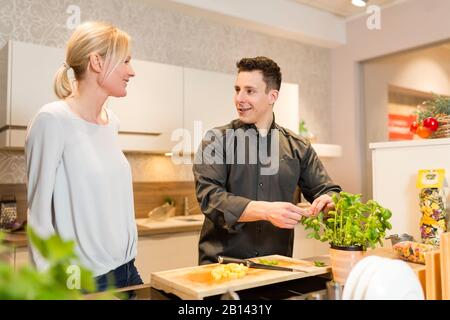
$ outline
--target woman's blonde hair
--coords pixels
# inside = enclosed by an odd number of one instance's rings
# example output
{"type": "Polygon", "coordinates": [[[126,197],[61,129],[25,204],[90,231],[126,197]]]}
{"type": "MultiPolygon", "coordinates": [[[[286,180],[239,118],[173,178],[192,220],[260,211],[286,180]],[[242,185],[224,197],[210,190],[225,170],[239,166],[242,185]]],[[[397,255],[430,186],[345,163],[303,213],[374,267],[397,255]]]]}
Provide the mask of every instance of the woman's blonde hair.
{"type": "Polygon", "coordinates": [[[87,68],[91,54],[96,53],[100,55],[106,63],[107,71],[106,78],[122,60],[128,55],[130,38],[128,34],[112,25],[104,22],[86,22],[77,27],[68,42],[66,52],[66,59],[55,75],[54,86],[54,91],[58,98],[63,99],[69,97],[72,93],[74,89],[68,75],[68,70],[72,68],[76,81],[82,80],[87,68]]]}

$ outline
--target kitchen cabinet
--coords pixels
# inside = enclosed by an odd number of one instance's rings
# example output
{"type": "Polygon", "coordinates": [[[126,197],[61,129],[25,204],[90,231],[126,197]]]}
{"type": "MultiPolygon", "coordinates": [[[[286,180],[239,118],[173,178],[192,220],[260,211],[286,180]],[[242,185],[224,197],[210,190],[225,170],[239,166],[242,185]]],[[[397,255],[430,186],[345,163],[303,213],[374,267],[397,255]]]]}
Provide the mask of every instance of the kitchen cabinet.
{"type": "Polygon", "coordinates": [[[183,83],[184,87],[183,110],[183,126],[189,135],[185,137],[185,145],[184,152],[196,152],[203,136],[207,131],[215,127],[225,125],[238,116],[234,104],[234,91],[235,75],[201,70],[188,68],[184,68],[184,79],[183,83]]]}
{"type": "Polygon", "coordinates": [[[147,236],[141,236],[138,240],[138,250],[135,264],[144,282],[149,284],[151,272],[194,266],[198,264],[198,246],[200,231],[194,232],[172,233],[147,236]]]}
{"type": "Polygon", "coordinates": [[[37,112],[44,104],[56,100],[53,90],[53,81],[56,70],[60,67],[64,60],[64,49],[47,47],[33,44],[14,41],[9,41],[7,45],[0,49],[0,73],[2,76],[0,83],[0,147],[23,147],[25,139],[26,127],[37,112]]]}
{"type": "Polygon", "coordinates": [[[8,249],[1,253],[0,254],[0,261],[2,261],[8,264],[13,267],[15,271],[18,271],[18,269],[29,264],[28,256],[29,258],[29,256],[27,247],[19,247],[12,246],[6,248],[8,249]]]}
{"type": "Polygon", "coordinates": [[[120,98],[108,98],[108,107],[116,114],[120,121],[120,133],[119,138],[123,150],[165,152],[170,151],[175,143],[171,141],[171,135],[174,130],[183,128],[183,71],[181,67],[138,60],[132,60],[132,66],[136,73],[135,77],[130,79],[127,89],[127,96],[120,98]]]}
{"type": "MultiPolygon", "coordinates": [[[[131,60],[137,77],[132,78],[128,85],[126,98],[108,98],[107,105],[118,116],[120,123],[119,141],[123,151],[137,151],[161,153],[170,152],[175,145],[179,145],[183,136],[186,140],[182,149],[186,153],[192,153],[196,151],[204,133],[211,128],[227,124],[238,117],[234,104],[234,86],[236,75],[195,69],[140,60],[131,60]],[[196,132],[194,125],[199,120],[202,126],[196,132]],[[171,136],[178,129],[181,134],[171,136]]],[[[64,61],[65,52],[64,48],[56,48],[10,40],[0,51],[0,73],[2,77],[0,83],[0,147],[23,148],[26,134],[26,128],[34,116],[43,105],[57,99],[53,91],[54,74],[64,61]]],[[[282,83],[279,98],[275,105],[274,110],[277,123],[298,133],[299,113],[299,89],[297,84],[282,83]]]]}
{"type": "MultiPolygon", "coordinates": [[[[128,95],[123,98],[110,98],[106,103],[120,119],[120,126],[119,139],[123,150],[155,152],[170,151],[172,143],[170,137],[173,130],[182,127],[183,90],[182,85],[182,67],[161,64],[145,61],[133,60],[132,64],[136,70],[137,76],[130,81],[128,88],[128,95]]],[[[0,84],[0,147],[13,147],[23,148],[26,134],[26,128],[34,116],[43,105],[57,99],[53,91],[53,82],[55,73],[64,61],[65,53],[64,49],[14,41],[9,41],[7,45],[0,49],[0,73],[2,77],[0,84]]]]}
{"type": "MultiPolygon", "coordinates": [[[[183,106],[184,104],[183,125],[188,132],[187,141],[184,150],[186,152],[196,152],[203,136],[208,130],[218,126],[222,126],[227,124],[238,117],[234,103],[234,85],[236,78],[236,74],[228,74],[201,70],[188,68],[184,68],[184,93],[183,106]]],[[[299,109],[298,84],[282,83],[279,98],[275,104],[274,111],[277,123],[295,132],[298,132],[299,118],[299,109]]]]}
{"type": "Polygon", "coordinates": [[[274,106],[274,111],[276,122],[280,125],[292,131],[297,134],[299,129],[299,88],[297,84],[287,83],[282,83],[281,85],[279,97],[277,101],[274,106]]]}
{"type": "Polygon", "coordinates": [[[422,214],[419,209],[419,197],[420,189],[416,188],[417,175],[420,169],[445,169],[445,182],[444,184],[447,198],[449,194],[448,183],[450,180],[450,163],[447,158],[450,153],[450,139],[423,139],[418,140],[375,143],[371,143],[370,148],[372,152],[373,199],[377,201],[383,206],[390,209],[393,214],[391,220],[392,230],[389,230],[389,234],[400,234],[407,233],[413,236],[417,240],[421,239],[420,231],[419,227],[422,214]]]}

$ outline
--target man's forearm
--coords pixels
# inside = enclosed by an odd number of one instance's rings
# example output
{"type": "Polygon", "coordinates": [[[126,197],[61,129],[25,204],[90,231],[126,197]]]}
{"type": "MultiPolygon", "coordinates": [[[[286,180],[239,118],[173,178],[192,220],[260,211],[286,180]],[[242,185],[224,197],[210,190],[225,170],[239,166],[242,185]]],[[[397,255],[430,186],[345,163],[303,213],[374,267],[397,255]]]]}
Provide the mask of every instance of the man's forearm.
{"type": "Polygon", "coordinates": [[[248,203],[248,204],[241,215],[238,221],[239,222],[250,222],[262,220],[267,220],[267,202],[265,201],[252,201],[248,203]]]}

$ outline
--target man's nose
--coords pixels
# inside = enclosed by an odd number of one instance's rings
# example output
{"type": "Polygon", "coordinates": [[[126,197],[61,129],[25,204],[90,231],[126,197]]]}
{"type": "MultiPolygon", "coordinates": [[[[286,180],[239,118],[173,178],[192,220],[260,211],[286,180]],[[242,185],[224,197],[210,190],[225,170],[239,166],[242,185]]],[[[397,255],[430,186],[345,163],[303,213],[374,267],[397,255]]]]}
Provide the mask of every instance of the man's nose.
{"type": "Polygon", "coordinates": [[[243,96],[242,91],[238,92],[235,94],[235,97],[236,101],[241,102],[243,101],[244,95],[243,96]]]}

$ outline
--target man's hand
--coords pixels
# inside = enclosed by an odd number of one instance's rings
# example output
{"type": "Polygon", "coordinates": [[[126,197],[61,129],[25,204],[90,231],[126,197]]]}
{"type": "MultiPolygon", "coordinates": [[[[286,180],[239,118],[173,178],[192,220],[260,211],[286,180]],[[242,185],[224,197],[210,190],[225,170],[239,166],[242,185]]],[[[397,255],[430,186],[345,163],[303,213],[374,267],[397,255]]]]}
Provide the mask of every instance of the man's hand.
{"type": "Polygon", "coordinates": [[[329,195],[325,194],[324,194],[315,199],[311,205],[309,209],[308,214],[310,216],[315,216],[319,214],[322,210],[326,214],[329,210],[334,208],[334,203],[329,195]]]}
{"type": "Polygon", "coordinates": [[[252,201],[247,205],[238,222],[248,222],[262,220],[267,220],[275,226],[280,228],[293,229],[303,215],[308,216],[308,211],[288,202],[276,202],[256,201],[252,201]]]}

